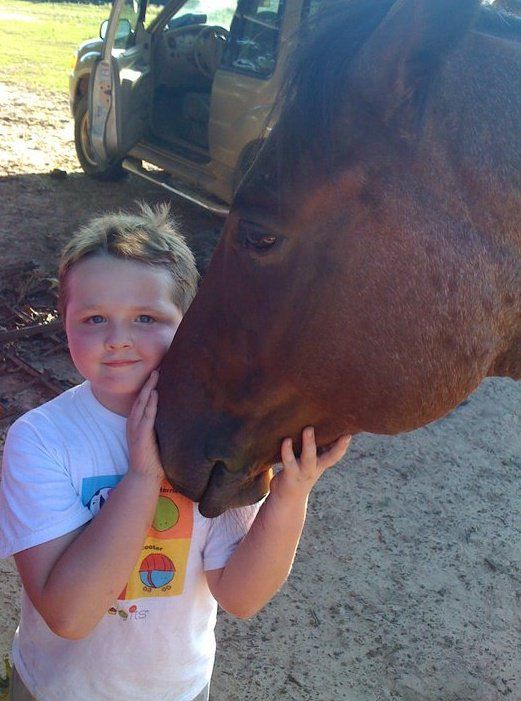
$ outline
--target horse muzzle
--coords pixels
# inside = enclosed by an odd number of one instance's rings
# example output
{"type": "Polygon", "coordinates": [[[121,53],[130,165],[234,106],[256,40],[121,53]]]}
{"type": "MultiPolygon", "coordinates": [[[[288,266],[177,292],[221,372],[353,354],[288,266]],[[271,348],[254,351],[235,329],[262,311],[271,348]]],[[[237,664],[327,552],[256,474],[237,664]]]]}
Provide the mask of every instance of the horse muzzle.
{"type": "Polygon", "coordinates": [[[236,508],[256,503],[268,493],[272,474],[271,466],[266,466],[252,475],[243,471],[237,472],[230,472],[223,461],[218,461],[210,468],[208,480],[203,490],[190,479],[182,480],[178,474],[167,474],[167,478],[174,489],[198,504],[199,511],[204,517],[213,518],[218,516],[231,508],[236,508]]]}
{"type": "Polygon", "coordinates": [[[217,462],[213,468],[206,488],[199,501],[199,510],[202,515],[209,518],[214,518],[230,508],[236,508],[256,503],[268,493],[273,470],[269,466],[254,475],[247,475],[243,472],[230,472],[223,462],[217,462]]]}

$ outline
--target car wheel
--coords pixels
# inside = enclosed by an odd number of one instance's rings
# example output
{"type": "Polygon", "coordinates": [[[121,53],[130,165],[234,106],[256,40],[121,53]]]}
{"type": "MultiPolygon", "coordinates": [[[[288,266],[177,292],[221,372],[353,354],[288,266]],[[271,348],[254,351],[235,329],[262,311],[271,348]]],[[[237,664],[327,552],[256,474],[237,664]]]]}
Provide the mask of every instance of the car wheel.
{"type": "Polygon", "coordinates": [[[116,181],[126,177],[127,173],[121,166],[121,160],[104,168],[97,164],[93,152],[89,132],[88,109],[88,96],[84,95],[78,102],[75,112],[75,147],[78,159],[82,168],[86,174],[93,178],[104,181],[116,181]]]}

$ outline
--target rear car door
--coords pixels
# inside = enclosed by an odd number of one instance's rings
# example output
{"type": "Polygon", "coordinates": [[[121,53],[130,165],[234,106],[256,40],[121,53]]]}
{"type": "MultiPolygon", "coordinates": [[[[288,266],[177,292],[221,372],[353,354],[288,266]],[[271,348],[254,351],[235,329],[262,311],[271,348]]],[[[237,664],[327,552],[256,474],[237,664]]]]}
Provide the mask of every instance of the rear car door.
{"type": "Polygon", "coordinates": [[[152,101],[153,86],[150,44],[150,38],[144,27],[147,0],[114,0],[108,23],[102,25],[103,46],[101,55],[95,65],[89,87],[89,118],[91,143],[95,156],[101,165],[106,165],[122,159],[141,138],[147,128],[152,101]]]}

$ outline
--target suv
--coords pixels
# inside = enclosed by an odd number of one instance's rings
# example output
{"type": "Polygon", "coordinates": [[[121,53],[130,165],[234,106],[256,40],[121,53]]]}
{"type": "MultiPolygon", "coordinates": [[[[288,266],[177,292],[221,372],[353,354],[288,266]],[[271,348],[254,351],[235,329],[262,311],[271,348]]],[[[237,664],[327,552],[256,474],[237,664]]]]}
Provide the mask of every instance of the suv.
{"type": "Polygon", "coordinates": [[[100,38],[81,44],[70,78],[70,107],[75,120],[75,143],[80,164],[86,173],[99,179],[117,179],[129,170],[217,214],[225,215],[238,182],[250,164],[262,140],[278,89],[290,42],[303,16],[316,9],[311,6],[320,0],[238,0],[170,0],[158,14],[156,8],[148,8],[156,16],[149,22],[147,16],[147,0],[115,0],[108,20],[101,24],[100,38]]]}

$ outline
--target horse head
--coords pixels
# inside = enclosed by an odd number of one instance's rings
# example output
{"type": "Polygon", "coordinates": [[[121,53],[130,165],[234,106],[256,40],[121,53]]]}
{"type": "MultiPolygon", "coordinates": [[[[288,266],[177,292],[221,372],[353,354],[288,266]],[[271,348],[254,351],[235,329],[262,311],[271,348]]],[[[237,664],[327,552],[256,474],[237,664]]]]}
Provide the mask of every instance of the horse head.
{"type": "Polygon", "coordinates": [[[183,321],[162,367],[157,431],[166,474],[176,488],[198,502],[201,513],[213,517],[229,507],[254,502],[268,490],[271,465],[278,460],[281,438],[291,436],[297,444],[302,426],[315,425],[319,445],[326,445],[343,433],[371,432],[391,434],[419,427],[449,412],[490,374],[521,377],[521,305],[519,176],[521,172],[519,134],[521,61],[516,31],[498,32],[495,12],[483,13],[477,0],[357,0],[336,6],[313,20],[281,96],[279,119],[237,193],[222,236],[201,289],[183,321]]]}

